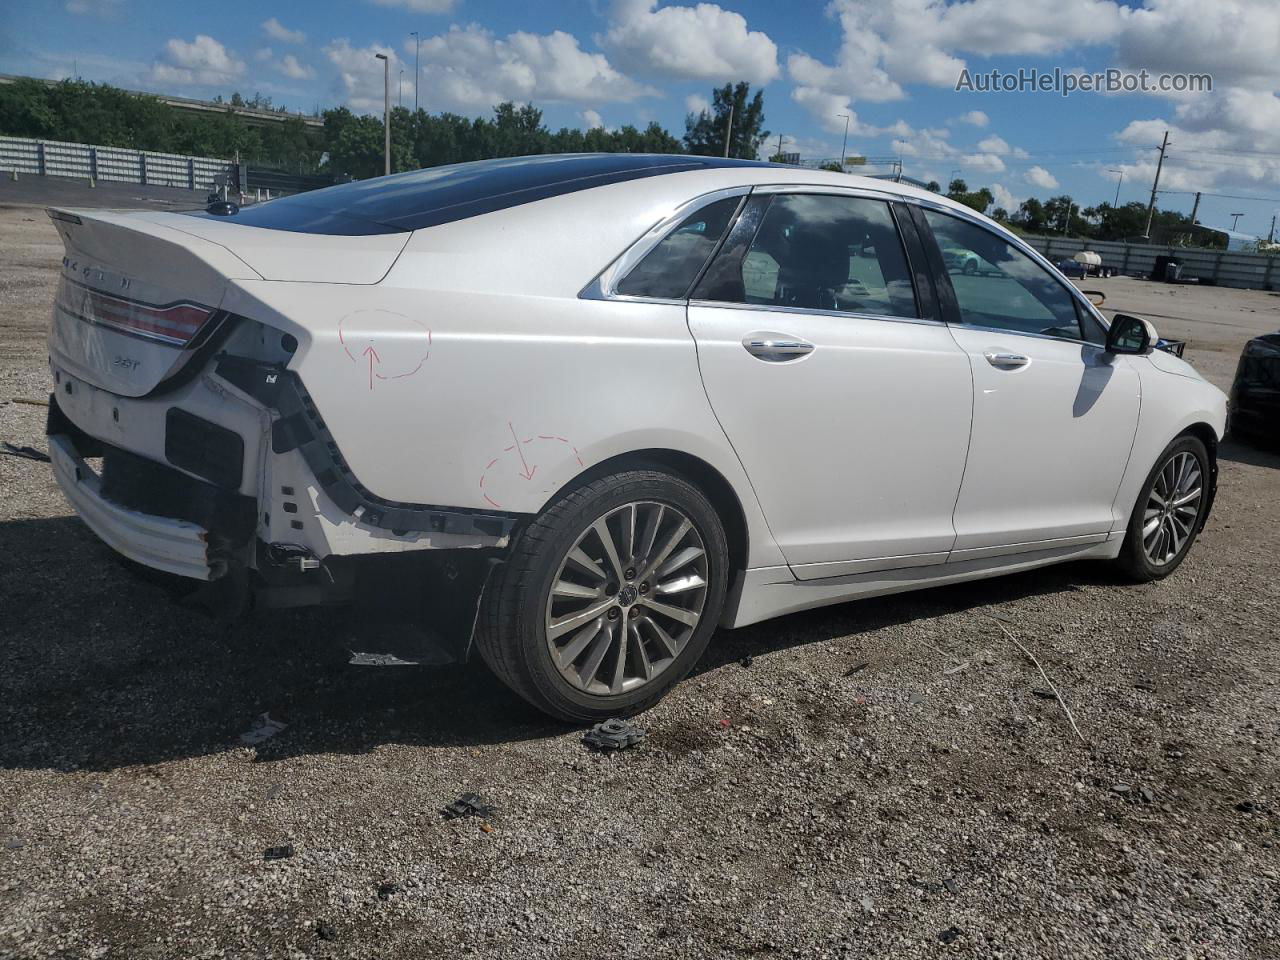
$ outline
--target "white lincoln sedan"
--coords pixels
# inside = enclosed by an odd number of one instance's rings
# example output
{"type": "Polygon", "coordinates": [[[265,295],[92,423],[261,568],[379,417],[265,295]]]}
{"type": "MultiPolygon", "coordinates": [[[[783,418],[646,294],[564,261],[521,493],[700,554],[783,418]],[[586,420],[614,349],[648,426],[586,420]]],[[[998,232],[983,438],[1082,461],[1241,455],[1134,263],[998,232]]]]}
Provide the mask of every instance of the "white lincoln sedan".
{"type": "Polygon", "coordinates": [[[55,474],[71,505],[105,543],[136,562],[188,578],[223,608],[385,600],[410,609],[465,657],[473,646],[501,679],[543,711],[577,722],[637,712],[653,703],[694,666],[717,626],[736,627],[808,608],[1085,558],[1111,560],[1139,581],[1168,576],[1184,559],[1212,507],[1226,399],[1136,317],[1107,320],[1049,262],[993,222],[940,196],[898,184],[778,165],[686,156],[564,155],[483,161],[356,182],[239,209],[224,203],[195,214],[50,210],[66,251],[49,344],[54,390],[48,427],[55,474]]]}

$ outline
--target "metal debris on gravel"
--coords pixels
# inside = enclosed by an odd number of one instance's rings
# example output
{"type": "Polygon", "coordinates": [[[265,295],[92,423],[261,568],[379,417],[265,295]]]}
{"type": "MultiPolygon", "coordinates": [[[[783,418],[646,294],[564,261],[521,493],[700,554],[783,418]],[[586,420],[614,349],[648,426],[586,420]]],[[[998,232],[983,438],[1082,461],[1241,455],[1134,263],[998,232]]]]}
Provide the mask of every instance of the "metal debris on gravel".
{"type": "Polygon", "coordinates": [[[646,730],[633,723],[619,718],[612,718],[596,725],[583,735],[582,742],[590,748],[602,752],[616,751],[630,748],[643,743],[647,736],[646,730]]]}

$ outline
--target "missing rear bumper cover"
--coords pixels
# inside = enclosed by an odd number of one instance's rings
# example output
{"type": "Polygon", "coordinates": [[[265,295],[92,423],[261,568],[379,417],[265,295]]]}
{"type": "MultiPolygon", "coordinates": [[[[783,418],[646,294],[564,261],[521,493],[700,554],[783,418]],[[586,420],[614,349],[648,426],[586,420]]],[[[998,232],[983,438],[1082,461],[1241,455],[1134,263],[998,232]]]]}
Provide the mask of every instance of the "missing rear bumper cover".
{"type": "Polygon", "coordinates": [[[509,536],[518,519],[515,515],[384,500],[371,493],[354,475],[298,376],[278,365],[223,353],[217,359],[216,374],[280,415],[272,430],[272,450],[278,454],[297,449],[330,499],[345,512],[358,517],[363,524],[399,533],[412,531],[501,538],[509,536]]]}

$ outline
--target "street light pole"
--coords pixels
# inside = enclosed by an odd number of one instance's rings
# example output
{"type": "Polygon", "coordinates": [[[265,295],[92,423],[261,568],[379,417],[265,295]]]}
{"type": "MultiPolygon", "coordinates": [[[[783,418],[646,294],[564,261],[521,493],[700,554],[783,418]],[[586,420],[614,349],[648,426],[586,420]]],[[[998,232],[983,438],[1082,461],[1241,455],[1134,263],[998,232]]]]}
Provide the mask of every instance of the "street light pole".
{"type": "Polygon", "coordinates": [[[403,107],[403,76],[404,70],[400,69],[399,73],[398,88],[398,107],[403,107]]]}
{"type": "Polygon", "coordinates": [[[1109,169],[1108,172],[1114,172],[1119,174],[1114,203],[1113,204],[1113,208],[1118,208],[1118,203],[1121,186],[1123,181],[1124,171],[1123,169],[1109,169]]]}
{"type": "Polygon", "coordinates": [[[419,63],[420,35],[418,31],[412,31],[411,34],[415,39],[415,86],[414,109],[415,115],[419,108],[418,93],[419,79],[419,63]]]}
{"type": "Polygon", "coordinates": [[[1235,232],[1238,224],[1238,220],[1246,214],[1242,213],[1232,213],[1233,221],[1232,231],[1235,232]]]}
{"type": "Polygon", "coordinates": [[[389,175],[391,171],[391,161],[390,108],[389,85],[389,57],[384,54],[378,53],[374,56],[384,62],[384,161],[385,175],[389,175]]]}
{"type": "Polygon", "coordinates": [[[845,163],[847,147],[847,138],[850,119],[850,115],[843,114],[835,116],[845,118],[844,138],[842,142],[841,161],[841,171],[845,171],[845,163]]]}

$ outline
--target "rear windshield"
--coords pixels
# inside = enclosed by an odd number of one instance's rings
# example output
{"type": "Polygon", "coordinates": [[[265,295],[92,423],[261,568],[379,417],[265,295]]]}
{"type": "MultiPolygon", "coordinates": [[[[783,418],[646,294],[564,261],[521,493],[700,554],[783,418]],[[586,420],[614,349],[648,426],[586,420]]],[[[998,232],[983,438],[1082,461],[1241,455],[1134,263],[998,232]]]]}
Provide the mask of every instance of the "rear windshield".
{"type": "Polygon", "coordinates": [[[378,178],[348,183],[244,207],[236,214],[221,218],[200,210],[189,215],[266,228],[317,234],[362,235],[412,231],[602,185],[683,171],[730,166],[768,166],[758,161],[742,161],[686,155],[566,154],[542,156],[505,158],[429,168],[378,178]]]}

